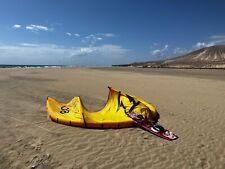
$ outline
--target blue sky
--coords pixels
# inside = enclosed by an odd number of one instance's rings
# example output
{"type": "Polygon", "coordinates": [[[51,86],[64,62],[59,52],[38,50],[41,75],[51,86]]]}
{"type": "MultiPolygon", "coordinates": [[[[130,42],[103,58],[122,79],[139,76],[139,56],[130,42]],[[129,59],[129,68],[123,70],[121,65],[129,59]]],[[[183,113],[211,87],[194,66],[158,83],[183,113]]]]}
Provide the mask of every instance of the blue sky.
{"type": "Polygon", "coordinates": [[[225,43],[225,20],[223,19],[225,15],[225,1],[221,0],[191,0],[187,1],[173,0],[73,0],[13,0],[2,0],[0,3],[0,64],[66,64],[96,66],[105,66],[113,64],[126,63],[141,61],[154,60],[177,56],[199,48],[225,43]]]}

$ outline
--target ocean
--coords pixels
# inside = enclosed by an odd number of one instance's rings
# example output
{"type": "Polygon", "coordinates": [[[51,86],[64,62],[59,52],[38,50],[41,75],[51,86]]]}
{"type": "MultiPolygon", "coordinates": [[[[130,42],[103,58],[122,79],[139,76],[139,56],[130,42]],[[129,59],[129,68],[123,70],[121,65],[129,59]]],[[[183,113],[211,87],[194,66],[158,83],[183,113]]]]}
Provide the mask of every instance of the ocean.
{"type": "Polygon", "coordinates": [[[70,67],[72,66],[62,65],[16,65],[4,64],[0,64],[0,68],[59,68],[66,67],[70,67]]]}

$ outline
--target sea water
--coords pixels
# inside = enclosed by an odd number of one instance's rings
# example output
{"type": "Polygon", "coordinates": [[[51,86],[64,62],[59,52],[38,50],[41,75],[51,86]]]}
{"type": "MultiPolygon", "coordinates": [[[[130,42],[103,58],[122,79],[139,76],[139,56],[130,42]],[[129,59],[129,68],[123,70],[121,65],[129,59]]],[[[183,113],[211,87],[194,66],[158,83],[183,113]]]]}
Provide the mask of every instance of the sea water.
{"type": "Polygon", "coordinates": [[[71,66],[61,65],[16,65],[4,64],[0,64],[0,68],[60,68],[65,67],[69,67],[71,66]]]}

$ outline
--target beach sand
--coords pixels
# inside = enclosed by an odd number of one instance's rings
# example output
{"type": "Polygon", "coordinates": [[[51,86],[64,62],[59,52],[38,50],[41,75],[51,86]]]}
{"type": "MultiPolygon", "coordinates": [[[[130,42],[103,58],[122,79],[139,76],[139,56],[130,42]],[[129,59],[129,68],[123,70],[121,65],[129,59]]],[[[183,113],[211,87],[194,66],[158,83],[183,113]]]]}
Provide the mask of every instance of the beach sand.
{"type": "Polygon", "coordinates": [[[160,169],[171,168],[197,169],[201,168],[224,169],[225,163],[225,70],[210,70],[211,74],[205,70],[186,70],[182,74],[182,70],[158,71],[143,69],[122,70],[117,68],[103,69],[73,68],[64,68],[60,69],[0,69],[0,168],[4,169],[9,168],[33,168],[46,169],[50,168],[99,169],[121,169],[128,168],[135,169],[156,168],[160,169]],[[98,110],[103,107],[107,99],[108,91],[107,86],[111,86],[132,95],[138,96],[151,103],[155,106],[160,114],[160,124],[174,132],[179,136],[178,140],[170,142],[157,137],[139,128],[111,129],[100,130],[94,129],[87,129],[67,126],[55,123],[48,119],[45,104],[47,95],[53,97],[63,102],[67,102],[75,96],[80,96],[88,110],[98,110]]]}

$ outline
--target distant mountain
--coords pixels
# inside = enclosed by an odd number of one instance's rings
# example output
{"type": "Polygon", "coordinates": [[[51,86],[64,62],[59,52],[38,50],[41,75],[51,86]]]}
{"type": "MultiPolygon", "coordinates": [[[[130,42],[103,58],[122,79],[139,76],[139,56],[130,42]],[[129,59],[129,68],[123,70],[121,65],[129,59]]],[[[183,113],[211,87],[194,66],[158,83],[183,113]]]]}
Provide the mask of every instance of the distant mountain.
{"type": "Polygon", "coordinates": [[[116,66],[128,66],[141,67],[160,68],[225,68],[225,45],[217,45],[209,47],[208,47],[197,50],[181,56],[169,59],[162,60],[156,61],[150,61],[137,63],[133,63],[125,65],[113,65],[116,66]]]}

